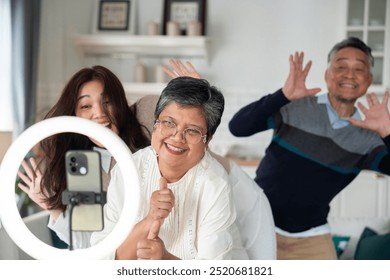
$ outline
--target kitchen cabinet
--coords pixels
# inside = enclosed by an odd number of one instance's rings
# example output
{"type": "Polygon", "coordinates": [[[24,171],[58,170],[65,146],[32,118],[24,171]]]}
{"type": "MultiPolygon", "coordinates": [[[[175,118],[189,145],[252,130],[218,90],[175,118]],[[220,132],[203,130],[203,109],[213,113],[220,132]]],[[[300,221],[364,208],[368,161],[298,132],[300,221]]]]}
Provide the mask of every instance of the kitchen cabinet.
{"type": "Polygon", "coordinates": [[[374,81],[373,82],[372,90],[379,93],[383,93],[385,89],[390,86],[390,0],[348,0],[347,9],[347,18],[346,35],[360,38],[372,48],[372,53],[374,57],[375,63],[373,70],[374,81]]]}
{"type": "Polygon", "coordinates": [[[389,189],[390,185],[388,176],[371,171],[362,171],[354,181],[334,198],[331,203],[331,210],[329,216],[342,217],[359,217],[363,218],[388,217],[390,216],[390,191],[389,189]]]}

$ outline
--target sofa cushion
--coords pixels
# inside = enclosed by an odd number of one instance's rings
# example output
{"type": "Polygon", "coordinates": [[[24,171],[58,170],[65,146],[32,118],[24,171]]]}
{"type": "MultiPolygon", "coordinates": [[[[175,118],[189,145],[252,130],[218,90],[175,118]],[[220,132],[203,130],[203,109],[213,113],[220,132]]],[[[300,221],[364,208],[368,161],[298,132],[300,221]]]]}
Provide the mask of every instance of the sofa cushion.
{"type": "Polygon", "coordinates": [[[344,259],[350,260],[354,258],[355,253],[357,244],[362,233],[365,227],[368,227],[374,230],[380,234],[384,234],[390,232],[390,221],[389,217],[374,218],[362,217],[329,217],[328,219],[331,229],[332,235],[347,236],[351,237],[343,253],[341,254],[340,259],[344,259]]]}
{"type": "Polygon", "coordinates": [[[346,236],[334,235],[332,237],[335,248],[336,249],[337,257],[340,258],[340,257],[347,247],[348,243],[350,239],[350,236],[346,236]]]}
{"type": "Polygon", "coordinates": [[[360,237],[359,241],[357,245],[355,254],[354,259],[359,260],[390,260],[390,233],[380,235],[375,231],[368,227],[366,227],[363,231],[360,237]]]}

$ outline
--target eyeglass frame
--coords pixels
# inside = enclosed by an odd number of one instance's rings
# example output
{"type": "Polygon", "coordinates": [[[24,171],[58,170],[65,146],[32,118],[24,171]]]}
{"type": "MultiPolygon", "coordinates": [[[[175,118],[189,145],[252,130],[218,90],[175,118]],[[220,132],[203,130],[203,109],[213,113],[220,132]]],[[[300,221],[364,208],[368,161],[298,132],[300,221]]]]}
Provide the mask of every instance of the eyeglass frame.
{"type": "MultiPolygon", "coordinates": [[[[156,127],[158,123],[159,125],[160,123],[160,132],[163,136],[167,137],[174,136],[178,133],[179,130],[176,123],[170,120],[164,120],[156,119],[154,123],[154,127],[156,127]],[[161,130],[161,124],[163,124],[164,123],[169,123],[174,125],[174,127],[172,127],[172,129],[174,128],[176,131],[170,135],[164,135],[161,130]]],[[[188,142],[185,136],[186,135],[186,131],[191,130],[196,130],[200,133],[201,137],[199,142],[190,144],[195,145],[201,142],[201,141],[205,144],[207,141],[207,134],[203,134],[198,128],[192,128],[186,127],[182,132],[182,139],[184,139],[188,144],[188,142]]],[[[170,128],[165,125],[163,125],[167,128],[170,128]]]]}

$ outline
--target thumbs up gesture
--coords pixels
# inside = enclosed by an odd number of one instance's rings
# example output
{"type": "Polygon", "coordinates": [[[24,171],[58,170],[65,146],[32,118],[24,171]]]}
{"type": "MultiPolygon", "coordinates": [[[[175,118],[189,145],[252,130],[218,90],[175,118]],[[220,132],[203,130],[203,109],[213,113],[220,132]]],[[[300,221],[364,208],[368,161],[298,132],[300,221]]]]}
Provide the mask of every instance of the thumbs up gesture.
{"type": "Polygon", "coordinates": [[[166,179],[161,176],[159,190],[153,192],[151,196],[149,213],[148,214],[148,218],[154,220],[160,220],[162,225],[164,219],[168,216],[174,206],[175,202],[175,198],[173,192],[168,188],[166,179]]]}
{"type": "Polygon", "coordinates": [[[158,238],[158,236],[161,225],[160,221],[157,220],[153,222],[150,228],[147,238],[149,240],[154,240],[158,238]]]}
{"type": "Polygon", "coordinates": [[[161,225],[160,220],[155,220],[151,224],[147,238],[142,240],[138,241],[137,246],[137,259],[142,260],[159,260],[164,259],[164,257],[167,253],[163,242],[158,236],[161,225]]]}
{"type": "Polygon", "coordinates": [[[160,228],[163,223],[165,218],[167,218],[175,204],[175,198],[173,192],[168,187],[166,179],[162,177],[159,183],[159,189],[153,192],[151,196],[150,207],[148,215],[142,220],[143,228],[143,236],[137,243],[136,253],[137,255],[137,259],[143,260],[150,259],[148,260],[171,259],[179,259],[167,251],[164,242],[159,237],[160,228]]]}

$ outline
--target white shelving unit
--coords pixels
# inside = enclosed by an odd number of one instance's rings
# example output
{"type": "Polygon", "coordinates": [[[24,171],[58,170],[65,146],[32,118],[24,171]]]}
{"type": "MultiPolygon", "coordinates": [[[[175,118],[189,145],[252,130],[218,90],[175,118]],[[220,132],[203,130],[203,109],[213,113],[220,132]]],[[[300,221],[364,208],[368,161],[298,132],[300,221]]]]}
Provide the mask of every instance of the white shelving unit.
{"type": "Polygon", "coordinates": [[[118,35],[101,35],[92,34],[90,35],[76,35],[73,39],[74,44],[80,48],[84,55],[93,56],[112,56],[116,58],[127,58],[149,56],[157,56],[161,57],[176,56],[192,57],[199,58],[208,59],[209,38],[202,36],[196,36],[192,37],[184,36],[140,36],[118,35]]]}
{"type": "MultiPolygon", "coordinates": [[[[115,59],[136,59],[144,57],[168,58],[169,57],[184,57],[189,59],[194,58],[203,59],[208,61],[208,57],[210,41],[206,36],[162,36],[116,35],[89,34],[83,35],[79,34],[73,37],[73,44],[81,51],[81,56],[86,58],[97,57],[107,57],[115,59]]],[[[149,94],[159,94],[166,84],[161,83],[125,83],[124,88],[131,101],[144,95],[149,94]]]]}

